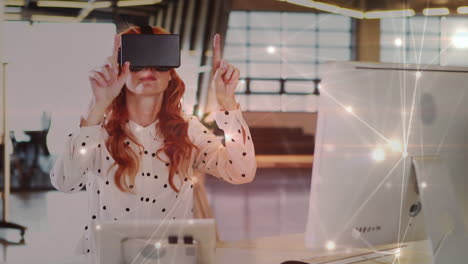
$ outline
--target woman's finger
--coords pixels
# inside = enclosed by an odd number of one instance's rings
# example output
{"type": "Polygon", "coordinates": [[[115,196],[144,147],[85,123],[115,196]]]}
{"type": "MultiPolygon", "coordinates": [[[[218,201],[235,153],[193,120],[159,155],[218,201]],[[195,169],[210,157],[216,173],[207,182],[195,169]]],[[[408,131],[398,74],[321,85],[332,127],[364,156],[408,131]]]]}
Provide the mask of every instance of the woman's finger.
{"type": "Polygon", "coordinates": [[[110,65],[106,64],[103,68],[102,73],[104,74],[106,81],[111,82],[112,82],[113,78],[112,76],[113,72],[113,70],[112,70],[110,65]]]}
{"type": "Polygon", "coordinates": [[[107,86],[108,85],[106,81],[105,80],[104,75],[103,77],[102,73],[96,71],[92,71],[92,72],[90,76],[90,77],[95,79],[97,81],[103,86],[107,86]]]}
{"type": "Polygon", "coordinates": [[[228,82],[231,83],[233,83],[239,80],[240,76],[240,70],[236,68],[235,69],[235,70],[233,74],[229,80],[228,82]]]}
{"type": "Polygon", "coordinates": [[[111,78],[108,67],[110,67],[107,64],[100,68],[98,72],[99,72],[103,75],[105,80],[108,82],[112,79],[111,78]]]}
{"type": "Polygon", "coordinates": [[[102,81],[90,76],[89,79],[93,86],[94,85],[100,87],[105,87],[106,85],[106,84],[102,82],[102,81]]]}
{"type": "Polygon", "coordinates": [[[233,65],[229,64],[228,67],[227,71],[226,72],[223,77],[224,80],[227,81],[230,79],[235,69],[233,65]]]}
{"type": "Polygon", "coordinates": [[[117,78],[117,74],[111,65],[109,65],[108,70],[108,72],[111,78],[111,82],[115,80],[117,78]]]}
{"type": "Polygon", "coordinates": [[[95,79],[91,77],[89,77],[89,79],[92,85],[95,86],[103,86],[102,84],[95,79]]]}
{"type": "Polygon", "coordinates": [[[117,74],[118,74],[119,68],[118,62],[113,60],[112,57],[108,57],[106,61],[106,62],[110,64],[113,71],[117,74]]]}

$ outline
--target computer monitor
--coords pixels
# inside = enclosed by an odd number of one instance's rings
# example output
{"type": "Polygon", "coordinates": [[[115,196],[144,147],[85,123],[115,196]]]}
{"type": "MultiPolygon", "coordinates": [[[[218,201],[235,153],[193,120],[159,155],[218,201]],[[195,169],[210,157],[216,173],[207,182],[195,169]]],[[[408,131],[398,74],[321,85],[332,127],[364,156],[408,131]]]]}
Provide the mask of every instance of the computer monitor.
{"type": "Polygon", "coordinates": [[[310,198],[310,204],[305,242],[308,249],[323,253],[349,252],[357,248],[367,248],[373,250],[375,246],[427,239],[433,254],[434,263],[464,263],[468,257],[468,250],[462,248],[467,244],[468,216],[468,114],[468,68],[440,66],[343,62],[331,62],[326,65],[321,85],[315,149],[310,198]]]}
{"type": "Polygon", "coordinates": [[[96,259],[97,263],[102,264],[120,264],[143,263],[151,264],[164,263],[194,264],[198,263],[215,264],[216,236],[214,219],[176,219],[174,220],[131,220],[109,221],[97,221],[94,227],[96,233],[95,240],[97,250],[96,259]]]}

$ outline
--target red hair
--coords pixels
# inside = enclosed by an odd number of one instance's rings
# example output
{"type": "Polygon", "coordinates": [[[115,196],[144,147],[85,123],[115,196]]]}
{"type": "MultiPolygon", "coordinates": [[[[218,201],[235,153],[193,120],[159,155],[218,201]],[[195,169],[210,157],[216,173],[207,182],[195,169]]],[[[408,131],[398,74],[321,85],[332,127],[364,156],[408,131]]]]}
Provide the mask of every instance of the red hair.
{"type": "MultiPolygon", "coordinates": [[[[156,152],[158,159],[169,164],[169,183],[174,191],[179,192],[179,190],[174,183],[174,175],[177,173],[182,180],[182,173],[186,174],[190,165],[188,163],[192,149],[197,147],[188,139],[188,123],[182,116],[182,110],[181,99],[185,91],[185,84],[173,68],[170,72],[172,78],[163,94],[163,100],[160,111],[157,116],[159,120],[156,127],[156,134],[161,135],[164,139],[164,145],[156,152]],[[169,159],[169,161],[165,161],[158,156],[163,151],[169,159]]],[[[114,176],[116,186],[123,192],[128,192],[133,193],[129,185],[134,185],[136,176],[140,167],[140,161],[139,154],[135,153],[125,142],[129,140],[136,144],[142,153],[143,146],[127,127],[128,119],[128,111],[126,105],[126,86],[124,86],[120,93],[113,101],[106,111],[106,120],[103,125],[110,137],[106,140],[106,146],[115,161],[109,170],[113,167],[119,166],[114,176]]],[[[131,27],[119,34],[141,34],[139,27],[131,27]]],[[[167,31],[159,27],[153,27],[153,34],[170,34],[167,31]]]]}

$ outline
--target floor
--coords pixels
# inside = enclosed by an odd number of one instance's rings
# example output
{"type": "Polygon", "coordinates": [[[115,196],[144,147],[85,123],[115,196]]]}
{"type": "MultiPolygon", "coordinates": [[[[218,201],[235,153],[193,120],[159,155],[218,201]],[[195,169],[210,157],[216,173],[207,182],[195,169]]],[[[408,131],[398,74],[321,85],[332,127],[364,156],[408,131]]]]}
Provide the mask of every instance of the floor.
{"type": "MultiPolygon", "coordinates": [[[[226,241],[232,241],[284,234],[304,232],[307,216],[311,169],[259,169],[256,178],[252,183],[243,185],[231,185],[211,177],[207,179],[208,200],[212,206],[216,219],[221,240],[226,241]]],[[[23,225],[27,227],[24,245],[0,245],[0,261],[8,261],[8,264],[25,263],[58,263],[72,253],[77,239],[81,233],[81,228],[87,208],[85,191],[74,194],[65,194],[55,191],[45,191],[47,192],[13,193],[10,200],[10,221],[23,225]]],[[[6,239],[10,241],[19,241],[19,231],[0,230],[0,238],[6,239]]]]}

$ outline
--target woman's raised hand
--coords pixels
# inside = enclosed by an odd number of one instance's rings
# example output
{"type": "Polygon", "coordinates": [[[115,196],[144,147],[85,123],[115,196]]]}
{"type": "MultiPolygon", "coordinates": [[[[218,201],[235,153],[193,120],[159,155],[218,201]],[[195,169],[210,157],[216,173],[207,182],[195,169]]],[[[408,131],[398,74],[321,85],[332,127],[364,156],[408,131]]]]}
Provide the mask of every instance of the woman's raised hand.
{"type": "Polygon", "coordinates": [[[234,66],[230,64],[224,59],[221,58],[220,35],[216,34],[213,41],[213,55],[212,68],[214,73],[213,80],[213,85],[216,91],[216,95],[219,106],[223,108],[223,110],[233,110],[237,108],[237,103],[235,97],[235,90],[239,81],[240,73],[239,69],[234,66]]]}
{"type": "Polygon", "coordinates": [[[125,82],[127,77],[130,72],[129,67],[129,62],[125,63],[120,74],[119,73],[119,67],[117,59],[120,45],[121,45],[121,37],[117,34],[114,38],[114,44],[112,54],[111,56],[107,58],[106,63],[102,66],[91,70],[89,74],[89,79],[92,89],[94,103],[103,107],[106,107],[111,104],[114,99],[118,96],[125,82]]]}

